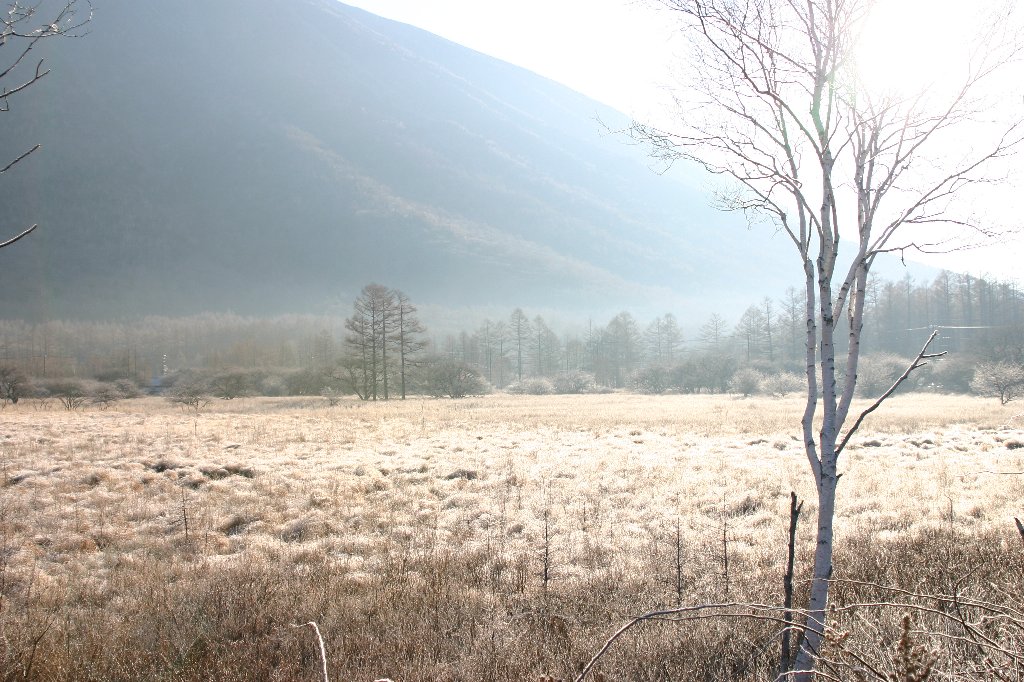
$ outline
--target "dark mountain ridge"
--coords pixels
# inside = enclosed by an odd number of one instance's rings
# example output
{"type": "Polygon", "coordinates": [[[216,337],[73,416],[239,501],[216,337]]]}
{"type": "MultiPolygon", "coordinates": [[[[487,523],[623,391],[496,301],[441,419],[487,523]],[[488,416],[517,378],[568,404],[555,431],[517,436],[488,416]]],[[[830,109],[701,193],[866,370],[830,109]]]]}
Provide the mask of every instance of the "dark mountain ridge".
{"type": "Polygon", "coordinates": [[[651,172],[643,153],[601,127],[598,116],[613,127],[627,123],[621,115],[553,82],[416,29],[328,0],[228,0],[157,3],[98,0],[88,36],[47,42],[43,54],[52,74],[16,99],[0,120],[0,148],[7,154],[38,141],[45,147],[0,180],[5,233],[39,222],[39,231],[1,254],[0,316],[102,318],[228,310],[251,315],[325,311],[373,280],[401,288],[424,304],[449,307],[530,306],[595,314],[626,307],[637,312],[672,310],[681,315],[733,310],[784,290],[790,270],[777,262],[791,256],[783,240],[711,209],[695,175],[651,172]]]}

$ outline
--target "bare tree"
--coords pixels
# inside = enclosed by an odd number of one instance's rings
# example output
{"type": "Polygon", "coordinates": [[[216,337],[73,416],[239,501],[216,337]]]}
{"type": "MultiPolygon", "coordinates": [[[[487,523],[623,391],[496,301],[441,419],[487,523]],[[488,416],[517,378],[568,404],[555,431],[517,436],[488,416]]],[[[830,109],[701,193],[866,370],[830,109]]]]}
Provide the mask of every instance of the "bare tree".
{"type": "Polygon", "coordinates": [[[517,381],[522,381],[524,364],[523,356],[524,346],[528,341],[531,333],[531,328],[529,320],[525,313],[518,307],[511,313],[508,325],[508,332],[510,336],[510,340],[515,349],[516,355],[516,365],[517,381]]]}
{"type": "Polygon", "coordinates": [[[409,370],[414,364],[414,359],[417,354],[424,349],[426,344],[422,336],[426,330],[419,320],[417,314],[417,309],[405,294],[395,289],[394,296],[395,327],[392,336],[392,340],[399,355],[399,373],[401,397],[404,401],[407,391],[407,379],[409,370]]]}
{"type": "Polygon", "coordinates": [[[89,396],[86,386],[80,381],[76,379],[62,379],[49,381],[44,386],[50,396],[58,399],[58,400],[67,411],[73,411],[84,405],[89,396]]]}
{"type": "Polygon", "coordinates": [[[510,351],[508,327],[504,321],[500,320],[494,323],[494,327],[491,333],[495,347],[494,354],[494,361],[497,365],[497,387],[504,387],[506,383],[506,372],[508,361],[508,355],[510,351]]]}
{"type": "Polygon", "coordinates": [[[734,335],[743,345],[747,364],[761,354],[762,344],[765,335],[766,321],[764,314],[760,308],[751,305],[741,317],[735,329],[734,335]]]}
{"type": "MultiPolygon", "coordinates": [[[[872,7],[872,0],[659,0],[681,19],[694,53],[688,64],[699,101],[682,113],[672,130],[635,122],[630,129],[634,139],[650,145],[656,158],[693,161],[726,178],[722,206],[767,219],[793,243],[805,290],[806,403],[802,420],[803,443],[817,489],[817,535],[804,638],[793,662],[793,679],[810,680],[822,644],[831,575],[839,456],[860,418],[844,433],[856,389],[868,276],[878,254],[911,250],[949,250],[951,238],[989,233],[975,217],[952,213],[965,191],[993,179],[997,162],[1021,143],[1021,121],[1008,122],[995,131],[980,121],[979,95],[1017,49],[1017,43],[1001,33],[1010,22],[993,22],[955,87],[924,87],[912,96],[870,88],[857,70],[857,49],[872,7]],[[837,325],[844,315],[848,340],[837,368],[837,325]],[[848,261],[838,257],[847,247],[852,250],[848,261]],[[970,136],[974,145],[965,150],[964,137],[970,136]],[[940,234],[941,223],[955,228],[940,234]]],[[[919,367],[929,355],[923,350],[911,367],[919,367]]]]}
{"type": "Polygon", "coordinates": [[[545,377],[553,375],[559,368],[560,352],[560,342],[556,334],[550,329],[541,316],[537,315],[532,322],[531,329],[531,344],[530,353],[535,365],[536,376],[545,377]]]}
{"type": "Polygon", "coordinates": [[[657,317],[651,321],[644,332],[644,337],[649,363],[656,365],[662,365],[666,356],[664,334],[663,327],[664,323],[662,317],[657,317]]]}
{"type": "Polygon", "coordinates": [[[422,389],[435,397],[448,397],[454,399],[462,398],[472,395],[482,395],[491,392],[490,386],[476,370],[462,362],[447,357],[433,357],[424,363],[422,380],[423,384],[422,389]]]}
{"type": "Polygon", "coordinates": [[[422,336],[425,330],[418,318],[416,308],[403,292],[377,284],[368,284],[363,289],[353,304],[354,314],[345,320],[345,327],[348,332],[345,338],[345,353],[336,368],[337,374],[334,378],[364,400],[391,399],[392,378],[397,378],[402,400],[407,394],[409,371],[415,364],[415,357],[425,346],[422,336]]]}
{"type": "Polygon", "coordinates": [[[770,297],[764,297],[761,304],[763,308],[764,318],[764,325],[765,339],[767,347],[768,361],[773,364],[775,360],[773,337],[773,313],[774,311],[773,302],[770,297]]]}
{"type": "Polygon", "coordinates": [[[682,340],[682,335],[675,316],[671,313],[666,313],[665,315],[654,319],[648,326],[644,334],[647,347],[648,360],[651,364],[661,366],[670,366],[676,359],[682,340]]]}
{"type": "Polygon", "coordinates": [[[726,327],[727,323],[719,314],[712,314],[706,323],[700,328],[700,338],[706,349],[717,352],[721,350],[727,335],[726,327]]]}
{"type": "Polygon", "coordinates": [[[682,332],[675,317],[672,313],[666,313],[662,319],[661,330],[663,338],[663,345],[664,363],[668,365],[675,363],[678,358],[680,348],[683,342],[683,337],[682,332]]]}
{"type": "Polygon", "coordinates": [[[0,365],[0,407],[5,406],[9,402],[17,404],[19,399],[27,395],[30,389],[31,385],[29,380],[25,373],[19,369],[8,365],[0,365]]]}
{"type": "Polygon", "coordinates": [[[363,391],[356,391],[363,399],[376,400],[389,398],[389,365],[388,350],[397,331],[397,299],[394,291],[379,284],[370,284],[365,286],[355,301],[353,315],[344,322],[349,333],[345,340],[350,354],[357,356],[361,362],[363,391]]]}
{"type": "Polygon", "coordinates": [[[800,358],[800,348],[803,337],[801,330],[805,325],[804,313],[806,308],[802,292],[793,287],[789,287],[782,302],[783,316],[780,323],[785,331],[786,346],[785,359],[787,367],[795,364],[800,358]]]}
{"type": "Polygon", "coordinates": [[[373,328],[369,311],[356,300],[354,315],[345,320],[345,327],[348,333],[345,338],[346,351],[339,363],[343,375],[348,378],[350,388],[363,400],[369,400],[376,386],[375,363],[372,359],[376,354],[373,328]]]}
{"type": "MultiPolygon", "coordinates": [[[[0,18],[0,47],[9,47],[4,52],[4,61],[0,61],[0,113],[9,111],[12,98],[34,85],[51,72],[44,65],[44,59],[34,59],[33,51],[41,41],[54,37],[78,35],[91,18],[91,6],[86,5],[87,11],[83,12],[79,0],[69,0],[44,17],[40,16],[41,3],[16,1],[6,3],[6,11],[0,18]]],[[[41,148],[41,144],[37,143],[25,150],[14,151],[11,158],[0,169],[1,176],[41,148]]],[[[37,229],[35,224],[0,243],[0,248],[8,247],[37,229]]]]}
{"type": "Polygon", "coordinates": [[[608,363],[608,374],[609,384],[616,388],[625,386],[625,379],[639,363],[642,338],[635,319],[629,312],[623,311],[611,319],[605,329],[603,336],[603,343],[608,363]]]}
{"type": "Polygon", "coordinates": [[[1024,366],[1011,362],[999,361],[1001,362],[982,362],[977,365],[970,386],[973,391],[980,395],[997,397],[1002,405],[1006,405],[1011,401],[1018,398],[1024,390],[1024,366]]]}

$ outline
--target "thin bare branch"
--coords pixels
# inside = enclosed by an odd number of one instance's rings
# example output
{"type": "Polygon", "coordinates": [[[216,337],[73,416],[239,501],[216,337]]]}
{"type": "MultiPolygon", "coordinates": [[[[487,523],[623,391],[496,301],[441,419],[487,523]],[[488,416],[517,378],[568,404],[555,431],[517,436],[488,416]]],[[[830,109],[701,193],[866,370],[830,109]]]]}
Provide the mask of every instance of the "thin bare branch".
{"type": "Polygon", "coordinates": [[[635,617],[623,625],[610,636],[592,658],[581,670],[574,682],[582,682],[593,668],[619,638],[635,626],[643,622],[655,620],[680,621],[688,621],[724,618],[748,618],[773,622],[788,628],[793,627],[805,630],[807,626],[787,619],[787,610],[782,607],[746,602],[725,602],[721,603],[711,603],[654,611],[635,617]],[[782,612],[783,616],[775,615],[782,612]]]}
{"type": "Polygon", "coordinates": [[[39,226],[36,224],[33,225],[16,236],[4,242],[0,243],[0,248],[3,248],[9,246],[23,238],[35,230],[39,226]]]}
{"type": "Polygon", "coordinates": [[[892,385],[869,407],[863,411],[836,448],[836,454],[840,454],[851,438],[859,428],[866,417],[877,409],[885,400],[889,398],[910,375],[915,370],[927,364],[926,360],[938,358],[946,355],[945,351],[939,353],[929,354],[927,350],[931,343],[936,339],[940,331],[934,330],[916,357],[892,385]]]}
{"type": "Polygon", "coordinates": [[[37,144],[31,148],[9,163],[4,167],[0,170],[0,174],[5,173],[18,163],[42,147],[40,144],[37,144]]]}
{"type": "Polygon", "coordinates": [[[291,627],[296,628],[311,627],[315,633],[319,646],[321,665],[321,671],[323,682],[329,682],[327,666],[327,660],[325,643],[317,623],[313,620],[306,623],[292,625],[291,627]]]}

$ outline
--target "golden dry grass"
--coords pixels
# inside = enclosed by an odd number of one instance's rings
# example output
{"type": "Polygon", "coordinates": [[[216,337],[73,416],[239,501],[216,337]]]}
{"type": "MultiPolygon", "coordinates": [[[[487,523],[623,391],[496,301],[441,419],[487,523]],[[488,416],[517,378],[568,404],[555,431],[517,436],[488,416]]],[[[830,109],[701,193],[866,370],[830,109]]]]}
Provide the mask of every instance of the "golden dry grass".
{"type": "MultiPolygon", "coordinates": [[[[126,402],[108,411],[36,411],[26,405],[6,408],[0,445],[4,672],[55,679],[194,679],[315,678],[314,647],[286,624],[317,620],[324,628],[334,673],[346,679],[520,679],[525,673],[572,672],[614,622],[651,607],[689,599],[745,598],[779,603],[789,491],[813,503],[813,487],[798,438],[799,400],[701,396],[615,396],[493,396],[460,401],[346,402],[333,408],[313,399],[248,399],[217,403],[195,416],[154,398],[126,402]],[[721,574],[728,554],[729,582],[721,574]]],[[[995,400],[913,394],[894,399],[869,419],[844,456],[838,538],[869,538],[883,546],[933,531],[982,538],[1016,552],[1012,518],[1022,512],[1024,440],[1021,417],[995,400]]],[[[631,661],[637,671],[653,653],[638,639],[631,661]]],[[[801,529],[801,547],[808,548],[812,523],[808,515],[801,529]]]]}

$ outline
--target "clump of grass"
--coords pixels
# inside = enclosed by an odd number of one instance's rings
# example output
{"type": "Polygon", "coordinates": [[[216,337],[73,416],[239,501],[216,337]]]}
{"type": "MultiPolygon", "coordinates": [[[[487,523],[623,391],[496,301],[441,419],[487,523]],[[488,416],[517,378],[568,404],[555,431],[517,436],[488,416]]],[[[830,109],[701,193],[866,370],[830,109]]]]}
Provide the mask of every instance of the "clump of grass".
{"type": "Polygon", "coordinates": [[[162,473],[180,468],[181,466],[179,463],[161,458],[157,460],[147,464],[148,468],[157,473],[162,473]]]}
{"type": "Polygon", "coordinates": [[[32,474],[28,472],[22,473],[6,477],[4,482],[6,486],[15,486],[23,482],[29,478],[32,474]]]}
{"type": "Polygon", "coordinates": [[[231,475],[224,467],[202,467],[200,470],[203,475],[209,479],[214,480],[219,480],[227,477],[231,475]]]}
{"type": "Polygon", "coordinates": [[[477,471],[473,470],[460,468],[444,476],[444,480],[452,480],[459,479],[471,481],[477,479],[479,475],[477,471]]]}
{"type": "Polygon", "coordinates": [[[219,525],[217,531],[227,536],[237,535],[243,532],[245,528],[256,521],[257,519],[250,515],[239,513],[235,513],[219,525]]]}
{"type": "Polygon", "coordinates": [[[764,501],[756,496],[748,494],[741,499],[730,504],[726,510],[726,514],[731,517],[739,517],[750,516],[760,511],[764,508],[764,501]]]}

